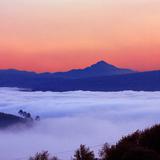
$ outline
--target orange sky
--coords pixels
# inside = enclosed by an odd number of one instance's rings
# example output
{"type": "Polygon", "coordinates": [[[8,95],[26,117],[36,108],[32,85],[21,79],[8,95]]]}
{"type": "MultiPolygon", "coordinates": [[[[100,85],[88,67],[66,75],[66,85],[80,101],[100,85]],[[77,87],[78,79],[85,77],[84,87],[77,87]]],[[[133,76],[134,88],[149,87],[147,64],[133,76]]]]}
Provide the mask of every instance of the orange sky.
{"type": "Polygon", "coordinates": [[[99,60],[103,60],[121,67],[130,68],[137,70],[149,70],[160,69],[160,0],[117,0],[91,0],[11,0],[0,0],[0,7],[0,68],[14,68],[24,70],[31,70],[40,72],[47,71],[62,71],[74,68],[80,68],[94,63],[99,60]]]}

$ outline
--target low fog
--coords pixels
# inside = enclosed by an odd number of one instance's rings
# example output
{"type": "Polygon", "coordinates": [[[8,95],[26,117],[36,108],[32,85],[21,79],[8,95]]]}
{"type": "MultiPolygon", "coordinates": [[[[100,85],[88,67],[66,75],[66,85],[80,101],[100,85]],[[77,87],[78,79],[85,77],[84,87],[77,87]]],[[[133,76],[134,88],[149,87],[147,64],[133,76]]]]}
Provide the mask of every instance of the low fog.
{"type": "Polygon", "coordinates": [[[74,150],[78,148],[80,144],[85,144],[97,152],[105,142],[112,144],[116,142],[121,137],[139,129],[143,129],[157,123],[160,123],[160,92],[135,92],[131,91],[115,92],[85,92],[81,91],[71,92],[33,92],[21,91],[15,88],[0,88],[0,112],[3,112],[18,115],[17,112],[21,109],[31,113],[34,116],[38,115],[41,117],[41,121],[37,123],[31,128],[11,128],[7,130],[0,130],[0,155],[1,159],[10,160],[26,160],[37,152],[47,150],[52,154],[57,156],[62,159],[68,160],[74,154],[74,150]]]}

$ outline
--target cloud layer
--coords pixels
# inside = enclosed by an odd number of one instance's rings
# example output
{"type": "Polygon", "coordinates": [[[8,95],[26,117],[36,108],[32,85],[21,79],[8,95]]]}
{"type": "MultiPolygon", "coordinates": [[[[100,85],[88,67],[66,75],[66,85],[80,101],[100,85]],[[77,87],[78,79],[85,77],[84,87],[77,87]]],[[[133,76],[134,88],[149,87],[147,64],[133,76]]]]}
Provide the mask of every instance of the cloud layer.
{"type": "MultiPolygon", "coordinates": [[[[23,109],[35,115],[40,115],[42,120],[31,129],[15,131],[16,130],[0,131],[0,135],[1,139],[0,144],[0,148],[1,158],[7,160],[14,159],[12,160],[25,159],[39,151],[47,150],[51,153],[56,155],[63,159],[69,159],[71,155],[73,155],[75,149],[81,144],[86,144],[89,146],[95,146],[100,145],[106,142],[113,144],[122,136],[130,133],[138,129],[143,129],[152,125],[160,122],[160,92],[135,92],[131,91],[115,92],[85,92],[81,91],[71,92],[29,92],[19,91],[18,89],[4,88],[0,88],[0,112],[5,112],[15,114],[17,113],[19,109],[23,109]]],[[[99,147],[93,147],[96,152],[99,147]]]]}

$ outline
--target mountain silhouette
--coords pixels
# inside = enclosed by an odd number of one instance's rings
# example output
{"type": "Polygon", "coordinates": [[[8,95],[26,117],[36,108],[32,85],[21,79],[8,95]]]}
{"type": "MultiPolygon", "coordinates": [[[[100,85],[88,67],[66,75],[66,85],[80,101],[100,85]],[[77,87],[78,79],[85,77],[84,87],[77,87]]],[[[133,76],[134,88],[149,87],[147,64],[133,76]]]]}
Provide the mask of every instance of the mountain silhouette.
{"type": "Polygon", "coordinates": [[[54,73],[52,74],[56,77],[71,78],[84,78],[91,77],[104,76],[115,75],[119,75],[131,73],[135,73],[135,71],[128,69],[119,68],[104,61],[100,61],[98,62],[97,63],[83,69],[77,69],[71,70],[67,72],[60,72],[54,73]]]}
{"type": "Polygon", "coordinates": [[[125,90],[144,91],[160,91],[160,71],[137,72],[127,69],[122,69],[114,66],[103,61],[97,63],[83,69],[77,69],[66,72],[48,73],[39,73],[23,71],[13,70],[14,69],[6,70],[0,70],[0,87],[15,87],[24,88],[28,89],[32,91],[74,91],[78,90],[91,91],[121,91],[125,90]]]}

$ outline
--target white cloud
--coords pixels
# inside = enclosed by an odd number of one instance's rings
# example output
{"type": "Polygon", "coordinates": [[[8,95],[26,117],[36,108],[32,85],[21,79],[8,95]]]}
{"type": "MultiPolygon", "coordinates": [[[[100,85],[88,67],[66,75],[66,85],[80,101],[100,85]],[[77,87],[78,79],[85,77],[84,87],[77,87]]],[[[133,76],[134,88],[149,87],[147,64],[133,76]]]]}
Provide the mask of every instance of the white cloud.
{"type": "MultiPolygon", "coordinates": [[[[23,109],[36,115],[40,115],[42,118],[41,122],[39,123],[33,128],[16,132],[12,130],[0,132],[1,141],[0,142],[0,155],[2,159],[9,160],[12,158],[14,160],[21,158],[22,160],[39,151],[45,150],[49,150],[50,153],[56,154],[63,159],[69,159],[71,155],[73,155],[74,151],[81,143],[93,146],[107,142],[114,143],[122,136],[132,132],[138,129],[142,129],[160,122],[160,92],[135,92],[131,91],[117,92],[85,92],[81,91],[73,92],[29,92],[19,91],[18,89],[0,88],[0,112],[5,112],[15,114],[17,113],[19,109],[23,109]],[[61,152],[66,151],[68,152],[61,153],[61,152]]],[[[92,148],[96,150],[98,148],[92,148]]]]}

